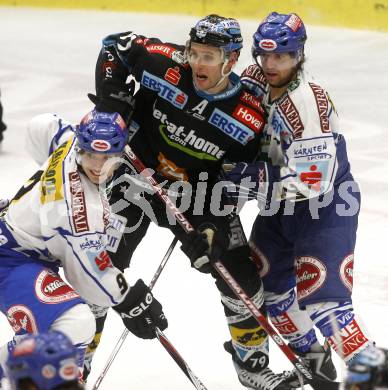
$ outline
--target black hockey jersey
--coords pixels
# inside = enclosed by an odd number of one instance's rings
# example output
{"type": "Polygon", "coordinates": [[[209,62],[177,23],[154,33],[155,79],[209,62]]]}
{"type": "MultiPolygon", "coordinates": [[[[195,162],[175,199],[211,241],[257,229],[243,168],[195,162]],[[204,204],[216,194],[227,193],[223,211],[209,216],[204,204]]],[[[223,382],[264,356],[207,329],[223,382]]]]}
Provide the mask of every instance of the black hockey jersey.
{"type": "Polygon", "coordinates": [[[129,75],[133,75],[140,84],[140,88],[136,95],[136,106],[130,128],[137,131],[131,142],[131,146],[147,167],[157,171],[170,180],[183,180],[193,183],[197,181],[199,173],[208,172],[210,182],[216,179],[223,161],[252,161],[259,151],[259,136],[264,125],[263,112],[259,101],[241,86],[238,76],[232,73],[229,77],[230,87],[222,93],[210,95],[196,89],[193,83],[191,69],[184,56],[184,46],[163,42],[155,38],[148,38],[129,32],[111,35],[104,39],[103,46],[96,67],[96,83],[97,95],[107,102],[107,107],[112,107],[112,99],[117,98],[116,110],[123,114],[126,108],[121,101],[126,92],[125,84],[129,75]]]}

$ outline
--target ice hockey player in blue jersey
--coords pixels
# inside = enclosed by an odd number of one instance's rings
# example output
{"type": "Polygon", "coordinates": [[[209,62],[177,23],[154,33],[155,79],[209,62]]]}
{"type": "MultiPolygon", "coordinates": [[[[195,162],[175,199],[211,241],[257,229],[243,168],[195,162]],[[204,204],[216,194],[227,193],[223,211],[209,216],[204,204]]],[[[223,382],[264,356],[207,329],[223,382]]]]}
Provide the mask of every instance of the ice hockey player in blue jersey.
{"type": "MultiPolygon", "coordinates": [[[[352,303],[353,265],[360,200],[359,189],[351,174],[347,156],[345,138],[340,132],[336,110],[327,91],[304,70],[306,30],[302,20],[295,14],[280,14],[273,12],[266,17],[254,34],[252,52],[255,63],[242,72],[242,81],[262,103],[268,116],[260,148],[260,161],[253,164],[238,163],[226,177],[240,187],[240,193],[231,192],[231,196],[253,196],[258,199],[260,211],[252,230],[250,243],[260,268],[265,290],[265,302],[270,318],[279,331],[317,376],[325,380],[335,380],[336,373],[330,357],[330,346],[349,366],[349,381],[356,380],[357,375],[351,375],[352,371],[362,370],[367,373],[384,362],[383,353],[373,345],[355,316],[352,303]],[[318,343],[314,327],[319,329],[326,341],[324,347],[318,343]]],[[[240,376],[241,383],[256,383],[259,390],[260,374],[244,372],[240,376]]],[[[294,387],[300,386],[296,375],[290,375],[288,381],[294,387]]],[[[368,381],[372,376],[365,375],[364,380],[368,381]]]]}
{"type": "Polygon", "coordinates": [[[60,332],[53,331],[36,335],[28,335],[17,345],[13,349],[10,353],[6,363],[6,376],[9,381],[11,386],[11,390],[79,390],[85,388],[79,383],[78,356],[78,351],[67,336],[60,332]]]}
{"type": "Polygon", "coordinates": [[[126,327],[137,336],[146,339],[155,337],[154,325],[164,330],[168,325],[161,306],[140,278],[133,287],[129,287],[122,272],[113,265],[107,252],[108,240],[107,228],[110,220],[110,209],[106,196],[104,183],[109,181],[121,159],[128,137],[128,130],[124,121],[118,113],[104,113],[93,110],[85,116],[67,141],[59,145],[45,163],[18,192],[0,215],[0,310],[7,318],[15,333],[14,340],[1,350],[0,363],[4,364],[8,352],[24,335],[57,330],[67,335],[79,351],[79,364],[82,369],[85,349],[95,334],[95,319],[87,303],[102,306],[110,306],[119,313],[126,327]],[[58,267],[62,267],[66,282],[58,273],[58,267]]]}

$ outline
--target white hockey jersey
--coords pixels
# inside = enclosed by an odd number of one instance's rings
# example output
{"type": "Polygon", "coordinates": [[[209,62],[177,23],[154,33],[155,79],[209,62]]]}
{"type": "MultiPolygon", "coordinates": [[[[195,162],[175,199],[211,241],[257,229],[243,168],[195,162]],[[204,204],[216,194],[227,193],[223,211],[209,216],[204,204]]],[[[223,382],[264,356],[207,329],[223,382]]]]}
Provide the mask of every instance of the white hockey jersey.
{"type": "Polygon", "coordinates": [[[113,266],[106,251],[107,243],[107,228],[110,216],[110,208],[104,193],[79,170],[76,162],[75,139],[71,136],[68,141],[58,147],[42,167],[19,191],[12,201],[4,218],[7,227],[18,246],[11,250],[34,256],[46,261],[60,261],[66,278],[73,287],[86,301],[102,306],[111,306],[120,303],[124,298],[128,290],[123,274],[113,266]]]}
{"type": "Polygon", "coordinates": [[[241,75],[242,82],[257,96],[262,99],[262,103],[268,114],[268,122],[264,129],[261,147],[262,159],[267,159],[274,166],[280,167],[280,186],[277,198],[282,199],[301,200],[318,196],[327,192],[332,188],[334,183],[344,175],[343,169],[338,176],[338,161],[347,171],[349,167],[346,155],[345,141],[339,134],[338,116],[334,106],[327,92],[313,79],[304,72],[299,72],[297,79],[291,83],[285,94],[274,102],[270,102],[268,85],[260,67],[256,65],[250,65],[241,75]]]}

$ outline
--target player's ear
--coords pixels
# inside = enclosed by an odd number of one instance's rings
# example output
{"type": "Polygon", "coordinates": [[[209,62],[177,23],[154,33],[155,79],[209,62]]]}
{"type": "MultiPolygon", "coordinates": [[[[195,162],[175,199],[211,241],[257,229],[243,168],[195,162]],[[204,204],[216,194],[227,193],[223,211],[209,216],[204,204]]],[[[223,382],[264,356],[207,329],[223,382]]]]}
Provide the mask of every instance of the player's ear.
{"type": "Polygon", "coordinates": [[[228,68],[233,69],[236,64],[238,60],[239,54],[239,52],[235,51],[234,51],[230,53],[229,58],[228,64],[228,68]]]}

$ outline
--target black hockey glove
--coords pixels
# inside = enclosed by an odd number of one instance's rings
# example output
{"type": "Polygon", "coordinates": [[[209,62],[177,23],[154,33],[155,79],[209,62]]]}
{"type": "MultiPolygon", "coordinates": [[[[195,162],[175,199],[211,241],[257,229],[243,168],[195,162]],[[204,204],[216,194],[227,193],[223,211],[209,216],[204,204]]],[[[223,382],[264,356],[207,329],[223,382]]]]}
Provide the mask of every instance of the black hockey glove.
{"type": "Polygon", "coordinates": [[[120,315],[126,328],[139,338],[148,339],[152,339],[156,337],[155,330],[155,326],[162,330],[167,329],[168,323],[162,309],[162,305],[154,298],[151,292],[141,279],[139,279],[134,286],[131,287],[123,302],[118,305],[113,307],[120,315]]]}
{"type": "Polygon", "coordinates": [[[204,273],[210,273],[213,268],[211,262],[219,260],[222,254],[228,248],[228,239],[227,234],[218,231],[214,225],[210,223],[203,223],[199,229],[188,234],[182,243],[181,248],[184,253],[188,256],[191,262],[191,266],[204,273]]]}
{"type": "Polygon", "coordinates": [[[89,99],[94,103],[97,111],[110,113],[117,112],[121,115],[127,124],[129,124],[131,118],[135,107],[135,100],[134,96],[135,90],[135,82],[133,79],[127,84],[112,80],[107,79],[102,82],[100,86],[98,95],[88,94],[89,99]]]}

